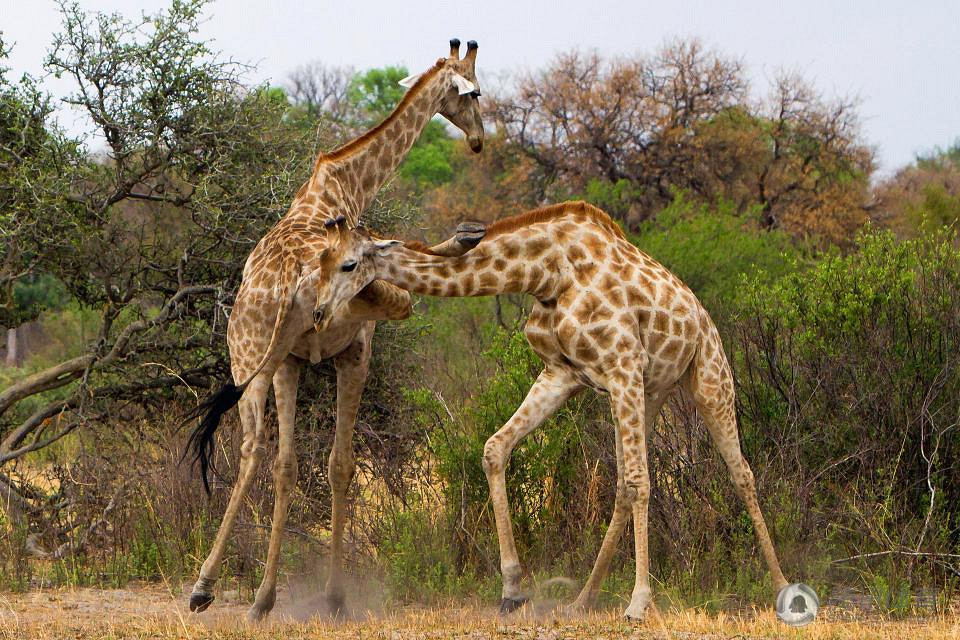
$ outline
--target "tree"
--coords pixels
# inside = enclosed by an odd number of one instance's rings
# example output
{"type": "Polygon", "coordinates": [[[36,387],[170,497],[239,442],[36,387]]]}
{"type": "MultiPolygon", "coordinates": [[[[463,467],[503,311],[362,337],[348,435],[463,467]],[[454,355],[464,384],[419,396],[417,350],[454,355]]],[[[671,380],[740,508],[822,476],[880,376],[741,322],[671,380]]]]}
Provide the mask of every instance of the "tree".
{"type": "Polygon", "coordinates": [[[560,55],[544,72],[519,77],[513,90],[494,102],[493,116],[506,137],[537,164],[541,199],[557,199],[571,195],[592,196],[633,227],[671,202],[677,188],[710,202],[720,197],[736,202],[743,212],[759,203],[764,228],[783,228],[799,235],[822,235],[833,241],[847,240],[866,218],[865,205],[873,154],[860,138],[855,106],[851,101],[826,101],[797,75],[781,75],[770,99],[761,104],[752,104],[740,61],[706,50],[697,40],[672,42],[651,55],[605,61],[596,53],[573,52],[560,55]]]}
{"type": "MultiPolygon", "coordinates": [[[[45,63],[48,70],[73,80],[74,90],[65,100],[88,116],[104,149],[93,154],[67,139],[68,163],[40,163],[23,187],[4,193],[4,250],[29,267],[21,282],[38,283],[43,274],[56,274],[72,309],[94,325],[93,340],[79,336],[70,353],[55,353],[56,360],[17,374],[0,393],[0,504],[13,521],[31,528],[27,548],[41,554],[38,539],[58,557],[92,544],[110,514],[137,508],[122,498],[134,486],[144,488],[143,468],[179,474],[176,422],[203,389],[229,376],[225,334],[227,318],[246,258],[267,229],[285,214],[295,193],[311,173],[318,145],[332,147],[327,127],[290,102],[281,88],[243,86],[238,80],[239,66],[218,56],[196,35],[206,0],[173,1],[168,10],[133,21],[116,14],[86,13],[73,4],[62,4],[63,26],[45,63]],[[27,456],[67,437],[82,450],[64,465],[49,465],[50,482],[34,482],[27,470],[34,468],[27,456]]],[[[360,458],[391,491],[402,492],[404,465],[422,443],[423,434],[405,429],[399,383],[415,369],[405,350],[417,328],[383,327],[376,337],[377,351],[358,433],[360,458]]],[[[302,484],[311,488],[326,484],[316,460],[330,443],[335,410],[332,388],[322,376],[307,376],[300,389],[304,416],[315,430],[302,433],[302,484]]],[[[365,222],[383,231],[411,213],[384,194],[365,213],[365,222]]],[[[188,499],[181,514],[182,534],[204,524],[188,499]]],[[[327,505],[324,491],[313,491],[310,498],[300,497],[318,521],[327,505]]],[[[192,490],[181,478],[176,492],[192,490]]],[[[56,449],[42,454],[56,461],[56,449]]]]}
{"type": "Polygon", "coordinates": [[[318,60],[298,66],[289,76],[285,85],[288,94],[293,103],[303,108],[310,117],[327,122],[334,129],[333,134],[340,139],[346,139],[355,121],[355,108],[347,96],[356,73],[352,67],[329,67],[318,60]]]}
{"type": "Polygon", "coordinates": [[[960,222],[960,141],[945,149],[937,149],[930,153],[918,157],[915,163],[901,169],[893,176],[879,184],[875,191],[877,204],[873,217],[875,221],[894,230],[901,236],[913,237],[924,229],[931,230],[938,227],[956,225],[960,222]]]}
{"type": "MultiPolygon", "coordinates": [[[[40,285],[50,283],[49,278],[43,278],[41,264],[49,259],[56,249],[45,240],[69,231],[72,221],[64,213],[73,210],[66,196],[73,176],[79,151],[77,145],[57,129],[51,118],[53,108],[49,97],[41,92],[32,78],[26,76],[13,83],[6,76],[7,68],[0,66],[0,237],[3,241],[0,245],[0,325],[12,328],[35,318],[44,307],[44,302],[54,302],[52,289],[44,296],[37,290],[40,285]]],[[[0,61],[8,56],[9,52],[0,38],[0,61]]]]}
{"type": "Polygon", "coordinates": [[[635,223],[672,198],[671,186],[686,186],[693,147],[688,143],[695,125],[744,100],[746,88],[739,62],[705,50],[697,41],[672,43],[658,51],[652,58],[638,57],[605,61],[596,53],[571,52],[559,55],[547,69],[537,74],[521,76],[514,91],[495,102],[493,113],[503,132],[541,167],[547,187],[546,198],[555,195],[549,186],[559,183],[566,191],[581,192],[592,178],[613,184],[625,179],[637,186],[637,200],[627,219],[635,223]]]}
{"type": "MultiPolygon", "coordinates": [[[[3,191],[3,278],[6,283],[44,274],[56,274],[75,303],[98,314],[97,336],[80,354],[19,379],[0,392],[0,465],[6,465],[79,429],[97,427],[123,406],[159,407],[170,400],[174,388],[184,384],[207,386],[213,377],[223,377],[226,367],[224,348],[225,309],[238,282],[244,259],[265,228],[282,214],[312,165],[313,130],[290,116],[288,102],[274,100],[268,91],[249,91],[237,82],[238,65],[217,58],[196,36],[204,0],[176,1],[165,11],[133,22],[119,15],[88,14],[74,4],[62,3],[63,31],[56,35],[45,68],[74,81],[75,91],[64,100],[84,112],[106,145],[102,156],[80,153],[80,145],[48,125],[49,100],[30,90],[30,80],[17,87],[3,84],[3,166],[6,187],[3,191]]],[[[43,495],[34,488],[13,485],[12,476],[0,474],[0,482],[18,496],[43,495]]],[[[20,511],[37,514],[21,500],[20,511]]]]}

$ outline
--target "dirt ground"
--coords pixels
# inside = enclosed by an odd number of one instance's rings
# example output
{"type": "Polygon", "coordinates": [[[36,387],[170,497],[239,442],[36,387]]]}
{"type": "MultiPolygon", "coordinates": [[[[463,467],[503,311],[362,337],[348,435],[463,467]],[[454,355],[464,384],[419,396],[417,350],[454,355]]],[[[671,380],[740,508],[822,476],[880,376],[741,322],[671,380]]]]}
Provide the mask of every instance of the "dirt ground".
{"type": "Polygon", "coordinates": [[[860,617],[855,613],[825,606],[816,622],[801,629],[792,629],[779,622],[771,609],[736,615],[713,615],[691,610],[653,611],[642,624],[628,623],[615,611],[596,612],[577,618],[561,617],[549,606],[529,607],[508,618],[499,617],[494,608],[474,605],[433,609],[413,607],[375,612],[355,610],[346,620],[308,614],[309,603],[293,601],[287,593],[280,592],[276,609],[266,623],[252,627],[243,622],[248,603],[237,601],[236,593],[225,593],[202,615],[188,613],[185,595],[159,585],[144,585],[114,590],[84,589],[38,590],[23,594],[0,593],[0,638],[42,640],[55,638],[218,639],[342,638],[400,640],[404,639],[463,638],[474,640],[493,638],[556,640],[563,638],[664,638],[692,639],[709,638],[809,638],[960,639],[960,616],[896,621],[860,617]]]}

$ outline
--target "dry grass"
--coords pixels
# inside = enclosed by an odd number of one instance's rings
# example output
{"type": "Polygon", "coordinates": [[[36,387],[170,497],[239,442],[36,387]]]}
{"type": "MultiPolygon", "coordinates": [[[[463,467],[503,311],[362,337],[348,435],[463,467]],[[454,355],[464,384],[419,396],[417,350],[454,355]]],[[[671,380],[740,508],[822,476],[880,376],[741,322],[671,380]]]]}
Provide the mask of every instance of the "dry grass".
{"type": "Polygon", "coordinates": [[[803,629],[791,629],[781,624],[770,609],[749,615],[709,615],[697,610],[653,612],[643,624],[629,624],[615,612],[599,612],[576,618],[561,618],[550,612],[535,615],[522,613],[505,620],[498,617],[492,607],[465,606],[436,609],[408,608],[380,614],[359,614],[354,620],[339,622],[327,620],[297,622],[290,620],[291,605],[279,602],[277,614],[261,627],[252,628],[242,623],[246,605],[217,603],[201,617],[187,613],[184,596],[174,596],[158,587],[102,591],[90,589],[38,591],[23,595],[0,595],[0,638],[45,640],[55,638],[231,639],[330,638],[382,638],[392,640],[408,638],[515,638],[519,639],[600,638],[791,638],[821,640],[836,638],[931,639],[960,638],[960,617],[899,621],[877,619],[840,619],[840,612],[824,609],[820,620],[803,629]]]}

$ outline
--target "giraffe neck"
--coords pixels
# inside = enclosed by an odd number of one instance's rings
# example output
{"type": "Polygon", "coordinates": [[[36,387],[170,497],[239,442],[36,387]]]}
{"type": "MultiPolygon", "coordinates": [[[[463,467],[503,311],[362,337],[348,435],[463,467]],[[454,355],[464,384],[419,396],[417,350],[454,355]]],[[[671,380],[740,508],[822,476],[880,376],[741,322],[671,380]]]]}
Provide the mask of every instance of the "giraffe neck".
{"type": "Polygon", "coordinates": [[[393,173],[413,146],[420,134],[440,108],[443,97],[449,85],[449,70],[436,67],[424,73],[423,77],[385,120],[370,131],[323,158],[322,163],[318,163],[318,172],[322,165],[326,170],[326,178],[335,181],[342,194],[343,214],[347,216],[351,227],[356,227],[360,216],[384,183],[393,173]]]}
{"type": "Polygon", "coordinates": [[[419,252],[405,247],[397,247],[385,255],[375,257],[376,277],[418,294],[443,297],[481,296],[508,293],[527,293],[543,301],[555,299],[562,287],[561,276],[555,266],[560,252],[545,234],[525,233],[522,238],[514,234],[505,234],[482,242],[475,248],[460,257],[442,257],[419,252]]]}

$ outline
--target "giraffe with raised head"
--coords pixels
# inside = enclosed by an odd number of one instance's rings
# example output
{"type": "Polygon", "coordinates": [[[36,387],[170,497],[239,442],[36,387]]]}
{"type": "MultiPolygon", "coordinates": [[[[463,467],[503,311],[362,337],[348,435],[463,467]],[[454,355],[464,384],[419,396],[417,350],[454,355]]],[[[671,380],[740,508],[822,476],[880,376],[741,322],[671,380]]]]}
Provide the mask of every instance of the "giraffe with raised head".
{"type": "MultiPolygon", "coordinates": [[[[273,472],[276,494],[267,558],[263,578],[247,618],[260,621],[274,606],[282,534],[297,473],[293,436],[300,362],[333,358],[337,376],[337,411],[334,443],[329,458],[328,477],[332,493],[330,571],[325,593],[332,610],[340,610],[344,597],[342,559],[346,493],[354,473],[352,434],[370,358],[371,341],[376,320],[406,318],[410,312],[409,293],[392,285],[371,279],[343,308],[322,318],[315,314],[315,288],[331,286],[333,274],[357,268],[358,262],[346,260],[354,245],[346,240],[373,197],[403,159],[429,121],[438,113],[462,131],[473,152],[481,151],[484,137],[475,69],[477,42],[468,42],[466,55],[460,59],[460,41],[450,40],[450,53],[421,75],[400,81],[409,89],[393,112],[375,128],[330,153],[320,153],[309,179],[297,193],[287,214],[260,240],[245,263],[242,280],[230,317],[227,334],[233,380],[199,406],[190,417],[202,417],[190,440],[201,467],[205,487],[215,431],[223,413],[238,403],[243,432],[239,470],[219,531],[190,596],[190,610],[203,611],[212,603],[214,586],[239,509],[265,453],[264,409],[269,388],[273,384],[278,415],[278,453],[273,472]]],[[[452,254],[465,252],[483,231],[465,226],[458,236],[435,248],[439,253],[452,254]]]]}
{"type": "Polygon", "coordinates": [[[427,249],[355,234],[345,259],[370,265],[351,273],[336,271],[334,277],[317,288],[317,313],[324,317],[345,304],[375,277],[419,294],[435,296],[479,296],[506,293],[527,293],[535,299],[524,330],[530,345],[545,366],[516,413],[485,443],[482,465],[488,480],[499,542],[503,583],[501,612],[513,611],[527,600],[521,583],[522,571],[514,541],[505,482],[505,469],[512,449],[571,396],[586,386],[608,394],[616,427],[618,481],[614,512],[593,570],[572,606],[575,611],[592,605],[607,571],[619,538],[631,514],[635,522],[636,580],[626,616],[640,619],[652,597],[648,576],[647,518],[650,489],[647,462],[647,435],[666,398],[679,386],[688,390],[729,470],[748,511],[775,587],[779,590],[787,586],[758,503],[753,474],[741,452],[735,415],[733,378],[716,327],[696,296],[672,273],[630,243],[619,228],[604,212],[583,202],[570,202],[536,210],[492,223],[476,247],[457,257],[436,256],[427,249]]]}

